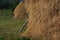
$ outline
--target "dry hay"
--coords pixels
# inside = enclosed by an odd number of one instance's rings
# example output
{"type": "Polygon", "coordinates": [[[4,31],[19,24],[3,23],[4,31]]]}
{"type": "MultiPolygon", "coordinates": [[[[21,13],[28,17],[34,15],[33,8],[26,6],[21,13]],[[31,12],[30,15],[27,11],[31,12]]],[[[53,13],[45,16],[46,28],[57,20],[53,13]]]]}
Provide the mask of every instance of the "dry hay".
{"type": "Polygon", "coordinates": [[[27,30],[26,34],[27,32],[27,36],[31,36],[30,37],[35,39],[33,40],[40,40],[41,37],[41,40],[60,40],[60,0],[28,0],[24,1],[26,2],[25,6],[26,4],[26,9],[29,14],[29,21],[27,30]]]}
{"type": "Polygon", "coordinates": [[[24,0],[24,4],[26,8],[26,12],[29,13],[29,18],[28,27],[26,32],[26,36],[29,37],[34,40],[41,40],[39,39],[44,40],[60,40],[60,0],[24,0]]]}
{"type": "Polygon", "coordinates": [[[23,0],[22,2],[18,4],[14,11],[14,19],[25,19],[27,16],[24,5],[23,0]]]}

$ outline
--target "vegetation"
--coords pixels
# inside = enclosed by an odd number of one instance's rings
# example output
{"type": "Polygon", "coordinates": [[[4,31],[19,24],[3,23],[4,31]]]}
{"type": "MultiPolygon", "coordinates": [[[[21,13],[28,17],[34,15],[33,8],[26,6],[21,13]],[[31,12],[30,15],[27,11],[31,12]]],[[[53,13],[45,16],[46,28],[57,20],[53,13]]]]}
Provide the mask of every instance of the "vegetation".
{"type": "Polygon", "coordinates": [[[13,11],[10,9],[4,9],[0,10],[0,16],[4,16],[4,17],[8,16],[12,16],[13,15],[13,11]]]}
{"type": "Polygon", "coordinates": [[[9,10],[3,9],[5,10],[0,10],[0,14],[1,12],[3,14],[6,16],[1,16],[0,17],[0,40],[31,40],[29,38],[23,37],[18,37],[17,35],[19,28],[23,25],[24,21],[25,20],[17,20],[13,19],[13,16],[10,16],[11,13],[12,13],[10,9],[9,10]],[[8,16],[7,16],[5,14],[8,14],[10,15],[8,16]]]}

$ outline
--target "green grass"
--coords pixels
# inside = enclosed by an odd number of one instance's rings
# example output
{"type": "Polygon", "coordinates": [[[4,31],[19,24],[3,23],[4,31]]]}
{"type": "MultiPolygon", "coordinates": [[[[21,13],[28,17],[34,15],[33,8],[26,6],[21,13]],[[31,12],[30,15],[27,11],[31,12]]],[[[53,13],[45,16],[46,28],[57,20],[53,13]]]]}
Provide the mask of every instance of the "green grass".
{"type": "Polygon", "coordinates": [[[23,25],[24,21],[25,20],[15,20],[11,17],[6,18],[6,19],[2,17],[0,17],[0,40],[15,40],[17,38],[17,34],[20,27],[23,25]]]}
{"type": "Polygon", "coordinates": [[[0,11],[0,16],[11,16],[13,12],[12,11],[11,9],[3,9],[1,10],[0,11]]]}
{"type": "MultiPolygon", "coordinates": [[[[21,38],[17,36],[18,31],[21,26],[22,26],[25,21],[23,20],[16,20],[12,18],[14,17],[10,16],[6,17],[4,16],[0,16],[0,40],[31,40],[29,38],[21,37],[21,38]]],[[[10,14],[12,12],[7,12],[10,10],[0,10],[0,13],[9,13],[10,14]]]]}

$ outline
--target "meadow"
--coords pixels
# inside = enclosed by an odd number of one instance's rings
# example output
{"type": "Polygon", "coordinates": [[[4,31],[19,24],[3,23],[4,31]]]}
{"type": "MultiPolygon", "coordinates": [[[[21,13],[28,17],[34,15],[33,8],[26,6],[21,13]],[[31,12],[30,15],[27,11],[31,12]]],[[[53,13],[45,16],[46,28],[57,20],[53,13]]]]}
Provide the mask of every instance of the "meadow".
{"type": "Polygon", "coordinates": [[[11,10],[7,10],[3,9],[5,10],[0,10],[0,14],[2,14],[2,16],[0,16],[0,40],[30,40],[25,38],[26,37],[21,37],[21,38],[17,36],[18,31],[20,27],[24,24],[25,20],[20,19],[22,20],[16,20],[12,17],[14,16],[11,16],[12,12],[13,13],[11,10]],[[4,15],[7,14],[10,16],[8,16],[4,15]],[[10,14],[10,13],[11,13],[11,14],[10,14]]]}

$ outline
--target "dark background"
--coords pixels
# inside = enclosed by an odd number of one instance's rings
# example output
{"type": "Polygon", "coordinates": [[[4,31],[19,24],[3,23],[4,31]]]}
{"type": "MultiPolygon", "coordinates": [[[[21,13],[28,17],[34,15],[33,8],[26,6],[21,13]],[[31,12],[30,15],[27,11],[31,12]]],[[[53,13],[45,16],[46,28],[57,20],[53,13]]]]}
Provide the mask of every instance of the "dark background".
{"type": "Polygon", "coordinates": [[[0,16],[4,16],[2,15],[7,16],[8,16],[11,15],[9,16],[13,15],[13,12],[15,8],[18,4],[19,3],[23,0],[0,0],[0,16]],[[11,13],[10,14],[5,12],[7,12],[8,9],[10,13],[11,10],[11,13]],[[2,13],[2,11],[3,11],[3,12],[2,13]]]}

